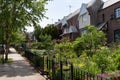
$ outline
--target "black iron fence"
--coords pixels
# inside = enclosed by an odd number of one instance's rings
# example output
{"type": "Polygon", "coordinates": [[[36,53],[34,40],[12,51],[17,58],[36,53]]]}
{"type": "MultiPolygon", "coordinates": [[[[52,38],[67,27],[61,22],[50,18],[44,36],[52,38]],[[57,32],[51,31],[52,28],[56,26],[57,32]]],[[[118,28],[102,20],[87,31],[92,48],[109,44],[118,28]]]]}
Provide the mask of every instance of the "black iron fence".
{"type": "Polygon", "coordinates": [[[25,50],[25,57],[31,61],[35,67],[40,67],[41,70],[44,70],[44,57],[41,56],[31,52],[32,51],[27,50],[26,52],[25,50]]]}
{"type": "Polygon", "coordinates": [[[33,63],[36,67],[40,67],[40,69],[42,69],[46,74],[47,72],[47,78],[48,76],[50,80],[109,80],[111,79],[106,79],[101,76],[100,76],[93,74],[90,73],[79,68],[74,67],[73,64],[71,64],[65,61],[65,62],[58,59],[57,60],[53,58],[51,58],[47,56],[40,56],[30,52],[31,51],[25,51],[25,57],[27,57],[32,63],[33,61],[33,63]]]}

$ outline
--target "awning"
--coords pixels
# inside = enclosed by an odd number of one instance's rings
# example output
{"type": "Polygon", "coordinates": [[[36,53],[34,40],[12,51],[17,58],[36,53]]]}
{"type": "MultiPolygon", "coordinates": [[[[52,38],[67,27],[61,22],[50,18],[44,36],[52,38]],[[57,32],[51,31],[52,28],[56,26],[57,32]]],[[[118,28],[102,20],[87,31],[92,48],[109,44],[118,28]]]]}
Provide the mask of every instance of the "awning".
{"type": "Polygon", "coordinates": [[[69,26],[68,28],[64,28],[64,30],[63,34],[59,35],[61,36],[72,33],[78,32],[76,27],[74,26],[69,26]]]}
{"type": "Polygon", "coordinates": [[[64,33],[60,35],[61,37],[70,33],[64,33]]]}
{"type": "Polygon", "coordinates": [[[100,30],[106,25],[107,21],[105,22],[104,22],[100,24],[97,26],[98,30],[100,30]]]}
{"type": "Polygon", "coordinates": [[[74,26],[70,26],[69,29],[69,33],[78,32],[76,27],[74,26]]]}

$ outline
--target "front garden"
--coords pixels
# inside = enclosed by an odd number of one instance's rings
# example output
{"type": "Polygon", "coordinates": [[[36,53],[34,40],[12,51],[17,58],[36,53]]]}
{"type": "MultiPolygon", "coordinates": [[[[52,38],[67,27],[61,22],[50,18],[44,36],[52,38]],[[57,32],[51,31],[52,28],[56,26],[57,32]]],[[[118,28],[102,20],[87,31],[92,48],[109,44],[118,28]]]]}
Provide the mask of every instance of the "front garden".
{"type": "MultiPolygon", "coordinates": [[[[50,40],[50,36],[42,36],[42,42],[36,42],[30,47],[32,50],[31,52],[45,58],[42,59],[44,62],[43,64],[46,66],[43,66],[45,71],[46,71],[53,77],[55,77],[56,76],[51,75],[56,73],[60,75],[58,77],[63,75],[60,74],[64,74],[64,76],[66,76],[64,80],[68,80],[69,78],[68,74],[69,75],[73,75],[70,80],[85,80],[86,78],[85,76],[88,74],[87,78],[89,78],[91,75],[92,74],[92,78],[90,78],[90,79],[99,80],[98,78],[94,79],[93,77],[98,76],[105,79],[115,80],[119,80],[120,78],[120,44],[118,43],[112,43],[108,45],[106,42],[105,34],[101,31],[97,30],[94,26],[87,26],[86,28],[86,32],[79,38],[78,38],[73,42],[71,42],[65,38],[58,44],[50,40]],[[67,71],[69,72],[67,72],[61,71],[61,69],[67,71]],[[82,77],[84,71],[84,74],[84,78],[85,79],[81,78],[82,77]],[[74,73],[77,73],[75,74],[79,73],[79,77],[78,75],[74,75],[74,73]],[[75,72],[75,69],[77,69],[77,71],[75,72]],[[54,70],[58,70],[57,72],[54,70]],[[83,71],[83,72],[79,72],[82,71],[83,71]],[[33,49],[34,47],[34,51],[33,49]],[[85,73],[86,71],[87,73],[85,73]],[[67,76],[68,78],[66,78],[67,76]],[[66,74],[68,75],[65,75],[66,74]],[[78,76],[78,79],[77,78],[78,76]]],[[[33,58],[33,63],[39,66],[39,61],[41,61],[41,59],[38,59],[33,58]]],[[[52,79],[56,80],[54,78],[52,79]]],[[[30,53],[25,53],[28,54],[30,53]]],[[[64,78],[60,79],[61,80],[64,78]]]]}

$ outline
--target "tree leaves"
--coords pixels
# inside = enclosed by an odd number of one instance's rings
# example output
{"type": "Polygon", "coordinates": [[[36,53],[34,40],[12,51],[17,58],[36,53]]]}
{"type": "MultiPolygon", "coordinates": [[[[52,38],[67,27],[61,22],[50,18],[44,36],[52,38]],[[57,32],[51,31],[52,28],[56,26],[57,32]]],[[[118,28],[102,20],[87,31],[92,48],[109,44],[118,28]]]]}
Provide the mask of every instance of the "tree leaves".
{"type": "Polygon", "coordinates": [[[45,10],[46,12],[45,5],[48,2],[45,0],[0,0],[0,27],[4,28],[5,36],[6,38],[5,39],[6,43],[5,41],[7,47],[6,48],[6,57],[7,59],[9,45],[10,43],[11,34],[14,32],[18,31],[18,30],[22,31],[20,30],[24,30],[25,26],[30,25],[32,25],[34,20],[34,24],[37,24],[39,23],[39,19],[40,21],[44,16],[45,10]]]}

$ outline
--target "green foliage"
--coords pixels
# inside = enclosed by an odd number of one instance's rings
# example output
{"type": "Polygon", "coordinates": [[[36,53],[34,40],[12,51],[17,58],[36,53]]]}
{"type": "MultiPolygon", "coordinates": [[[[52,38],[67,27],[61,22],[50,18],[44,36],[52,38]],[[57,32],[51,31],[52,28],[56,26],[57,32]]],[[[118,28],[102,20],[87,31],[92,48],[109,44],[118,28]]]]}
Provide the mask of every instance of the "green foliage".
{"type": "Polygon", "coordinates": [[[109,47],[105,46],[106,42],[105,34],[101,31],[97,30],[97,28],[93,26],[87,26],[86,29],[86,33],[85,33],[80,37],[82,38],[78,38],[73,42],[68,42],[70,41],[66,38],[65,37],[62,41],[62,43],[58,44],[55,45],[54,50],[56,54],[55,53],[56,57],[55,58],[61,59],[64,63],[67,59],[67,61],[72,62],[75,68],[79,68],[84,70],[90,73],[95,74],[100,74],[102,71],[102,73],[106,72],[107,73],[117,70],[117,68],[120,68],[120,54],[119,56],[120,50],[120,45],[116,44],[112,44],[114,45],[113,47],[111,46],[109,47]]]}
{"type": "Polygon", "coordinates": [[[39,36],[40,40],[39,42],[43,42],[44,43],[52,41],[51,40],[51,36],[46,34],[44,35],[42,34],[39,36]]]}
{"type": "Polygon", "coordinates": [[[115,62],[118,69],[120,70],[120,51],[119,49],[119,53],[116,53],[115,58],[115,62]]]}
{"type": "Polygon", "coordinates": [[[5,43],[4,39],[5,40],[4,36],[5,38],[4,33],[4,31],[2,27],[0,25],[0,44],[1,44],[5,43]]]}
{"type": "Polygon", "coordinates": [[[55,45],[54,50],[57,54],[57,57],[61,58],[63,60],[69,59],[69,61],[73,58],[77,57],[76,56],[74,50],[73,52],[73,47],[72,43],[68,42],[64,43],[57,44],[55,45]]]}
{"type": "Polygon", "coordinates": [[[117,65],[117,67],[120,71],[120,54],[117,54],[116,57],[117,65]]]}
{"type": "Polygon", "coordinates": [[[59,39],[60,37],[59,36],[60,34],[56,26],[53,25],[55,24],[52,24],[48,25],[44,28],[39,27],[41,26],[36,26],[35,29],[34,34],[37,40],[40,41],[41,41],[41,38],[38,36],[45,35],[43,36],[50,35],[52,40],[55,39],[59,39]]]}
{"type": "Polygon", "coordinates": [[[34,43],[32,43],[31,49],[39,49],[39,48],[42,49],[41,45],[42,46],[40,42],[34,42],[34,43]],[[40,46],[40,47],[39,47],[40,46]]]}
{"type": "Polygon", "coordinates": [[[45,54],[46,50],[43,50],[31,49],[31,52],[37,55],[42,56],[45,54]]]}
{"type": "Polygon", "coordinates": [[[35,67],[42,67],[44,65],[42,64],[44,60],[40,57],[38,56],[34,56],[32,61],[35,67]]]}
{"type": "Polygon", "coordinates": [[[82,51],[86,51],[89,56],[90,56],[94,55],[92,54],[95,53],[97,49],[99,49],[100,46],[104,45],[106,40],[105,35],[102,31],[97,30],[97,28],[93,26],[87,26],[86,29],[86,33],[82,33],[84,34],[79,38],[74,41],[74,50],[76,53],[78,57],[84,52],[82,51]]]}
{"type": "Polygon", "coordinates": [[[12,33],[10,41],[11,43],[9,44],[16,44],[14,45],[20,44],[20,43],[25,41],[25,37],[23,33],[18,31],[13,33],[12,33]]]}
{"type": "Polygon", "coordinates": [[[6,61],[8,58],[8,54],[9,50],[10,40],[12,33],[18,31],[18,30],[23,31],[25,30],[25,26],[33,26],[31,25],[35,26],[38,25],[39,21],[44,17],[45,17],[44,15],[46,10],[45,7],[46,2],[47,4],[47,0],[0,0],[0,27],[4,28],[3,29],[3,32],[5,33],[3,33],[5,37],[4,38],[6,45],[6,51],[5,55],[6,53],[5,57],[6,61]]]}
{"type": "Polygon", "coordinates": [[[49,24],[51,25],[47,25],[43,30],[43,34],[51,35],[51,39],[53,40],[54,39],[59,39],[61,37],[59,36],[60,34],[56,26],[53,25],[55,24],[49,24]]]}
{"type": "Polygon", "coordinates": [[[105,47],[99,51],[97,52],[99,53],[97,53],[93,56],[94,60],[98,66],[102,73],[104,72],[102,71],[104,71],[108,68],[110,63],[111,63],[110,58],[111,60],[110,54],[111,56],[110,51],[108,48],[105,47]]]}
{"type": "Polygon", "coordinates": [[[26,29],[25,28],[25,26],[29,26],[33,25],[34,26],[38,24],[39,20],[41,20],[44,16],[45,18],[44,14],[46,10],[45,7],[46,2],[47,4],[47,0],[40,0],[38,1],[34,0],[30,0],[26,1],[22,0],[17,1],[15,0],[1,0],[0,3],[0,7],[1,5],[0,10],[1,11],[0,16],[1,20],[0,21],[0,26],[3,27],[4,27],[5,32],[8,33],[8,32],[10,33],[19,29],[20,30],[26,29]]]}
{"type": "Polygon", "coordinates": [[[39,37],[39,42],[34,42],[31,47],[31,48],[38,49],[45,49],[49,50],[53,49],[54,43],[51,39],[51,36],[50,35],[46,35],[45,33],[45,35],[41,34],[39,37]]]}
{"type": "Polygon", "coordinates": [[[40,41],[39,36],[42,34],[43,28],[42,28],[39,26],[35,26],[34,30],[35,28],[34,32],[35,38],[38,40],[36,41],[40,41]]]}
{"type": "Polygon", "coordinates": [[[51,36],[46,34],[44,35],[42,34],[39,36],[40,40],[40,41],[45,49],[49,49],[49,50],[53,48],[53,44],[54,44],[52,40],[51,41],[51,36]]]}
{"type": "Polygon", "coordinates": [[[110,48],[112,53],[112,57],[114,60],[114,62],[112,62],[116,65],[114,66],[117,67],[117,69],[120,69],[120,43],[111,43],[109,48],[110,48]]]}
{"type": "Polygon", "coordinates": [[[64,43],[56,44],[54,49],[57,54],[58,52],[57,57],[60,57],[64,62],[67,59],[73,63],[76,68],[80,68],[93,74],[97,74],[103,72],[101,73],[107,72],[114,71],[118,68],[119,68],[120,57],[119,57],[118,53],[120,53],[120,51],[117,51],[116,50],[120,48],[119,46],[115,46],[117,47],[114,49],[115,48],[110,48],[110,49],[107,47],[103,45],[105,45],[106,37],[105,39],[105,35],[102,31],[96,30],[98,29],[93,26],[87,26],[86,29],[86,33],[85,33],[80,37],[82,38],[77,38],[74,42],[70,42],[66,39],[63,39],[62,42],[64,43]],[[114,52],[115,50],[116,52],[114,52]],[[77,56],[79,57],[76,57],[77,56]]]}
{"type": "MultiPolygon", "coordinates": [[[[6,61],[4,62],[6,63],[10,63],[14,61],[12,60],[14,59],[10,58],[6,61]]],[[[0,54],[0,63],[2,63],[2,58],[0,54]]]]}

